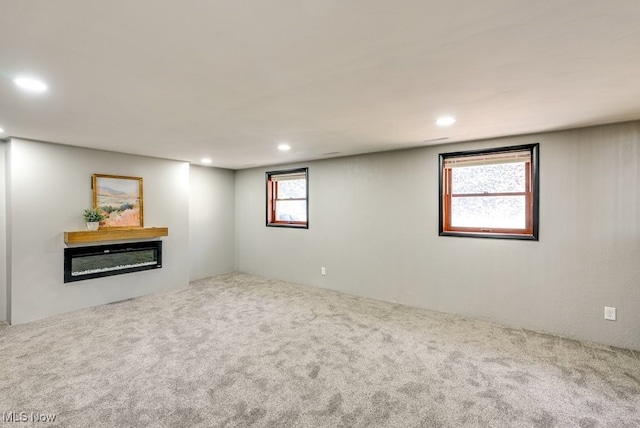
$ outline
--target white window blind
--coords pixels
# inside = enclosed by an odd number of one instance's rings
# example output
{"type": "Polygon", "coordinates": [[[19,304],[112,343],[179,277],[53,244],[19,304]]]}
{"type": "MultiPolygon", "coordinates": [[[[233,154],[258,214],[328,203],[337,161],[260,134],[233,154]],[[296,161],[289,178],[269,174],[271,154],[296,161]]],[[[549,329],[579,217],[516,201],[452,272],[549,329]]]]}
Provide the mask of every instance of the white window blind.
{"type": "Polygon", "coordinates": [[[527,150],[522,151],[506,152],[477,155],[454,157],[446,158],[444,161],[444,168],[449,169],[459,167],[464,167],[512,163],[531,162],[531,153],[527,150]]]}
{"type": "Polygon", "coordinates": [[[296,172],[296,173],[274,174],[269,176],[270,181],[274,181],[275,182],[279,181],[292,180],[301,180],[306,179],[306,173],[304,172],[296,172]]]}

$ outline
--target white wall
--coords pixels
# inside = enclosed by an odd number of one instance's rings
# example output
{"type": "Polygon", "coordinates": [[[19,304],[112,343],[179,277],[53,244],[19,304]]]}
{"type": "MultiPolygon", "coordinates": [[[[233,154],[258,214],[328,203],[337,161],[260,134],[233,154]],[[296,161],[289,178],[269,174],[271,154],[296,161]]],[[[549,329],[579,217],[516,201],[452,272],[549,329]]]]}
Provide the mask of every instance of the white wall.
{"type": "Polygon", "coordinates": [[[236,176],[236,267],[242,271],[440,311],[461,314],[534,330],[640,350],[640,177],[640,121],[585,129],[317,161],[288,166],[309,166],[310,206],[310,229],[265,228],[264,172],[284,166],[237,171],[236,176]],[[531,143],[540,142],[540,238],[539,242],[438,236],[438,154],[443,152],[531,143]],[[617,322],[603,320],[604,305],[618,308],[617,322]],[[326,266],[327,276],[320,276],[320,266],[326,266]]]}
{"type": "Polygon", "coordinates": [[[2,141],[0,141],[0,321],[6,321],[7,317],[6,308],[7,310],[6,266],[6,207],[5,203],[6,199],[5,192],[5,156],[6,144],[2,141]]]}
{"type": "Polygon", "coordinates": [[[235,216],[234,189],[235,172],[231,170],[197,166],[192,165],[190,169],[189,230],[190,249],[189,254],[190,280],[195,280],[233,271],[234,267],[235,241],[234,230],[235,216]]]}
{"type": "Polygon", "coordinates": [[[8,143],[7,218],[8,246],[7,255],[11,301],[10,322],[16,324],[78,309],[121,300],[153,292],[187,286],[189,278],[189,167],[188,163],[127,155],[17,139],[13,139],[8,143]],[[63,284],[63,231],[85,229],[81,211],[92,206],[91,175],[94,173],[144,177],[144,226],[165,226],[169,228],[169,236],[163,239],[163,267],[160,269],[63,284]]]}

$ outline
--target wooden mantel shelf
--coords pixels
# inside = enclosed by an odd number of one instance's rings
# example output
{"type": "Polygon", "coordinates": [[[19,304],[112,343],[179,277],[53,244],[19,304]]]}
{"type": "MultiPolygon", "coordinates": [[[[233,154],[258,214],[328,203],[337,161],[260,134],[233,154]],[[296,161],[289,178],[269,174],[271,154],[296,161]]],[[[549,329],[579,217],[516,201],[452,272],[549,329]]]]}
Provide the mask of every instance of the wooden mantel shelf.
{"type": "Polygon", "coordinates": [[[154,227],[150,228],[110,228],[100,229],[96,231],[68,231],[64,232],[64,241],[68,244],[97,242],[104,241],[127,240],[138,239],[164,237],[162,236],[168,236],[168,227],[154,227]]]}

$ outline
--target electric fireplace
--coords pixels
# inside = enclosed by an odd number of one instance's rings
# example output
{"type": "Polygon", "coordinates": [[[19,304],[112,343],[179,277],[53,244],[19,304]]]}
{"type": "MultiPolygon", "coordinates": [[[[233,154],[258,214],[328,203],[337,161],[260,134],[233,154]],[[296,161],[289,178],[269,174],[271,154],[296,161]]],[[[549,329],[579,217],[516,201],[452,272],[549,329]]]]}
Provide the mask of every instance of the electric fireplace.
{"type": "Polygon", "coordinates": [[[107,276],[123,274],[139,271],[162,268],[162,240],[148,241],[118,244],[64,248],[64,283],[71,282],[107,276]]]}

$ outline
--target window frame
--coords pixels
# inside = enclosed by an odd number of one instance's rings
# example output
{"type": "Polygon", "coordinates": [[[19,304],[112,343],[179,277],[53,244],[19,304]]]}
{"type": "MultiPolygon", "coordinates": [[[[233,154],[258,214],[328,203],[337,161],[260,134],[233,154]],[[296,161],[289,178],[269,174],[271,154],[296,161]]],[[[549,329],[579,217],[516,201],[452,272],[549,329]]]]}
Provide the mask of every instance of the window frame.
{"type": "Polygon", "coordinates": [[[308,167],[283,170],[269,171],[265,172],[266,194],[266,227],[279,227],[305,229],[309,229],[309,178],[308,167]],[[283,221],[275,219],[275,209],[278,190],[277,191],[278,181],[271,178],[275,176],[292,175],[294,174],[303,174],[306,182],[305,191],[305,198],[283,199],[281,200],[305,200],[306,221],[283,221]]]}
{"type": "Polygon", "coordinates": [[[538,241],[539,232],[539,143],[531,144],[445,153],[439,154],[439,236],[448,236],[528,240],[538,241]],[[525,192],[515,192],[476,194],[472,196],[487,197],[521,193],[525,195],[526,205],[525,217],[526,229],[517,229],[486,227],[457,227],[451,226],[451,206],[454,195],[450,193],[451,185],[451,168],[445,169],[445,161],[453,158],[476,157],[504,153],[530,151],[530,161],[525,167],[525,192]]]}

